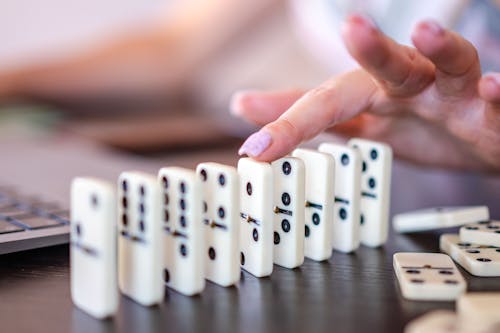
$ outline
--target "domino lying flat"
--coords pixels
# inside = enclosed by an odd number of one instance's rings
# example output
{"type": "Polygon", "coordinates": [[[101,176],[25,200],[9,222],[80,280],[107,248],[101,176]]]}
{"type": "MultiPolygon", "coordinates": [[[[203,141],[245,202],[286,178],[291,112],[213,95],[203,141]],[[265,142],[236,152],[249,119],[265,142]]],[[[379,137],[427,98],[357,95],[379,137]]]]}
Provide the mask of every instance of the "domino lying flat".
{"type": "Polygon", "coordinates": [[[319,146],[318,150],[332,155],[336,161],[334,182],[335,194],[335,214],[333,232],[333,249],[347,253],[355,250],[359,247],[360,239],[360,211],[361,193],[360,186],[361,164],[361,158],[357,150],[345,146],[329,143],[324,143],[319,146]]]}
{"type": "Polygon", "coordinates": [[[71,293],[74,304],[78,307],[96,318],[104,318],[112,315],[116,312],[118,304],[118,292],[116,274],[116,210],[115,187],[107,182],[92,178],[77,178],[72,181],[71,192],[71,249],[70,254],[71,266],[71,293]]]}
{"type": "Polygon", "coordinates": [[[329,259],[332,253],[333,227],[334,221],[333,213],[334,203],[332,199],[334,196],[334,170],[335,172],[334,160],[331,155],[307,149],[297,149],[293,152],[293,156],[299,158],[304,161],[306,174],[305,179],[305,243],[304,252],[306,257],[317,261],[321,261],[329,259]]]}
{"type": "Polygon", "coordinates": [[[236,168],[216,163],[202,163],[197,166],[197,173],[202,183],[204,236],[205,236],[205,278],[224,287],[235,284],[239,279],[240,273],[239,254],[239,221],[240,215],[239,194],[239,179],[236,168]]]}
{"type": "Polygon", "coordinates": [[[274,247],[273,251],[274,263],[291,269],[300,266],[304,260],[304,228],[305,208],[304,204],[305,186],[305,167],[303,162],[299,159],[291,157],[285,157],[272,163],[274,183],[274,247]]]}
{"type": "Polygon", "coordinates": [[[118,182],[118,195],[119,199],[118,212],[118,278],[120,290],[126,295],[141,304],[147,306],[159,303],[163,297],[163,283],[161,279],[162,269],[162,255],[161,236],[162,230],[160,216],[160,191],[158,182],[155,176],[139,172],[125,172],[120,175],[118,182]]]}
{"type": "Polygon", "coordinates": [[[464,226],[460,229],[460,237],[462,241],[466,242],[492,246],[500,247],[500,221],[481,221],[477,223],[464,226]]]}
{"type": "Polygon", "coordinates": [[[466,283],[451,259],[448,255],[436,253],[396,253],[393,257],[394,270],[399,282],[403,297],[413,300],[431,300],[442,301],[455,299],[466,290],[466,283]]]}
{"type": "Polygon", "coordinates": [[[396,215],[393,218],[393,226],[396,231],[400,233],[416,232],[420,231],[444,228],[454,227],[489,219],[489,211],[487,206],[471,206],[469,207],[441,207],[418,210],[396,215]]]}
{"type": "Polygon", "coordinates": [[[388,235],[390,196],[392,161],[392,149],[388,145],[377,142],[359,139],[350,139],[347,145],[359,151],[362,159],[361,188],[361,211],[360,224],[361,222],[360,235],[361,243],[367,246],[376,247],[383,245],[386,242],[388,235]]]}
{"type": "Polygon", "coordinates": [[[191,296],[199,293],[205,288],[204,267],[203,260],[205,247],[202,226],[201,183],[194,171],[176,167],[168,167],[160,169],[158,177],[163,190],[163,219],[164,249],[163,278],[167,286],[185,295],[191,296]]]}
{"type": "Polygon", "coordinates": [[[272,168],[270,164],[256,161],[249,158],[241,158],[238,163],[238,173],[240,176],[240,204],[241,208],[240,217],[241,222],[240,229],[240,257],[241,267],[248,272],[257,277],[262,277],[269,276],[272,272],[273,266],[273,183],[272,168]]]}
{"type": "Polygon", "coordinates": [[[440,249],[449,255],[472,275],[485,277],[500,276],[500,248],[491,246],[480,245],[461,241],[458,235],[454,234],[445,234],[440,237],[440,249]]]}

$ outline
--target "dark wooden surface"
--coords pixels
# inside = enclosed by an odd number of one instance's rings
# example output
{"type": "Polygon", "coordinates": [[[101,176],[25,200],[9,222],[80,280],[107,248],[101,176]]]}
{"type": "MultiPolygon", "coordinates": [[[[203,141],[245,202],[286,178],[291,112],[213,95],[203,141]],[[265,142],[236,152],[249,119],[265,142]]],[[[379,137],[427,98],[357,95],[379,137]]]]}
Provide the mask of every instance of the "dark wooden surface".
{"type": "MultiPolygon", "coordinates": [[[[0,332],[238,332],[400,332],[409,320],[427,311],[440,308],[454,309],[454,302],[419,302],[402,300],[392,268],[392,253],[399,251],[438,251],[438,232],[432,232],[409,236],[393,235],[384,247],[377,249],[362,247],[354,254],[347,255],[334,252],[332,258],[327,262],[319,263],[308,260],[297,270],[288,270],[276,266],[270,278],[258,279],[246,273],[242,273],[239,286],[225,289],[208,282],[204,292],[200,296],[189,298],[166,289],[164,302],[158,307],[144,308],[121,295],[119,313],[114,319],[103,321],[93,319],[73,306],[70,298],[68,249],[66,245],[0,256],[0,332]]],[[[474,278],[462,270],[471,291],[500,291],[500,278],[474,278]]]]}

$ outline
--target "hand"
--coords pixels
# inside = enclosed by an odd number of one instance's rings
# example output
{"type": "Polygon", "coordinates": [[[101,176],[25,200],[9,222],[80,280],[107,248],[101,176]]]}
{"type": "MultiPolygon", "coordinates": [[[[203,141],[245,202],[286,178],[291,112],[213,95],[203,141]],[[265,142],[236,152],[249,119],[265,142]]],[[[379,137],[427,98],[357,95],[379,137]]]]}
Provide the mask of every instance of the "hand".
{"type": "Polygon", "coordinates": [[[460,169],[500,172],[500,73],[492,73],[482,76],[478,56],[473,45],[456,33],[444,29],[432,21],[424,21],[417,25],[412,36],[416,49],[398,44],[380,32],[369,18],[359,15],[353,15],[346,21],[343,31],[344,41],[350,53],[363,68],[331,79],[310,91],[258,92],[241,92],[233,95],[232,112],[259,125],[265,125],[261,130],[248,138],[238,152],[262,161],[271,161],[287,154],[303,141],[310,139],[327,129],[349,137],[362,137],[386,142],[392,146],[396,156],[423,165],[460,169]]]}

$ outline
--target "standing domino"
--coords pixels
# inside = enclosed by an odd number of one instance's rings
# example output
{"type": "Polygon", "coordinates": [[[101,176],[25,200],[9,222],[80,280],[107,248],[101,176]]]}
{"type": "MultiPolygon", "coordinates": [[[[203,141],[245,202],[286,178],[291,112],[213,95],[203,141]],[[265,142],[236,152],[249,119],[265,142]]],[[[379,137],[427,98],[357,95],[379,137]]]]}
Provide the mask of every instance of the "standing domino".
{"type": "Polygon", "coordinates": [[[257,277],[264,277],[270,275],[273,269],[273,180],[271,164],[259,162],[253,160],[249,158],[241,158],[238,163],[238,172],[240,176],[240,206],[241,210],[240,215],[241,224],[240,229],[240,257],[241,267],[248,272],[257,277]]]}
{"type": "Polygon", "coordinates": [[[286,157],[272,162],[274,185],[274,247],[273,251],[274,263],[287,268],[295,268],[301,265],[304,260],[304,227],[305,209],[304,205],[305,185],[305,166],[301,159],[290,157],[286,157]]]}
{"type": "Polygon", "coordinates": [[[333,249],[347,253],[355,250],[359,247],[360,237],[360,209],[361,193],[360,186],[361,164],[361,158],[357,150],[341,145],[330,143],[324,143],[319,146],[318,150],[332,155],[336,161],[335,172],[335,212],[333,236],[333,249]]]}
{"type": "Polygon", "coordinates": [[[492,221],[485,220],[477,223],[464,226],[460,229],[460,237],[462,241],[467,242],[498,247],[500,247],[500,221],[492,221]]]}
{"type": "Polygon", "coordinates": [[[123,172],[120,176],[118,182],[118,196],[119,200],[118,209],[118,278],[120,290],[126,295],[141,304],[147,306],[159,303],[163,297],[163,283],[161,278],[162,270],[162,258],[163,250],[161,244],[161,234],[162,230],[160,218],[160,190],[156,177],[140,172],[123,172]]]}
{"type": "Polygon", "coordinates": [[[201,182],[194,171],[187,169],[175,167],[168,167],[160,169],[158,178],[163,190],[162,196],[163,206],[163,221],[164,249],[163,278],[167,286],[185,295],[191,296],[199,293],[205,288],[204,269],[204,249],[205,249],[202,220],[201,182]]]}
{"type": "Polygon", "coordinates": [[[461,241],[458,235],[454,234],[443,234],[440,238],[440,249],[451,256],[455,261],[468,271],[472,275],[485,277],[500,276],[500,248],[491,246],[480,245],[461,241]]]}
{"type": "Polygon", "coordinates": [[[393,257],[393,262],[394,268],[403,296],[408,299],[415,300],[435,300],[437,301],[454,300],[466,290],[466,283],[451,259],[448,255],[437,253],[411,253],[396,253],[393,257]]]}
{"type": "Polygon", "coordinates": [[[305,182],[305,256],[316,261],[321,261],[329,259],[332,253],[333,228],[334,220],[333,210],[334,208],[334,187],[330,185],[334,183],[334,179],[335,169],[334,160],[331,155],[312,150],[304,149],[297,149],[293,152],[293,156],[300,158],[304,162],[306,171],[305,182]]]}
{"type": "Polygon", "coordinates": [[[106,182],[92,178],[77,178],[72,181],[71,192],[71,249],[70,253],[71,263],[71,293],[74,304],[84,311],[97,318],[104,318],[112,315],[116,312],[118,304],[118,292],[116,274],[116,204],[114,186],[106,182]]]}
{"type": "Polygon", "coordinates": [[[392,158],[392,150],[388,145],[372,141],[364,140],[355,138],[348,141],[348,145],[359,150],[362,158],[361,189],[361,213],[360,220],[361,226],[360,235],[361,243],[371,247],[377,247],[382,245],[386,242],[388,235],[388,226],[390,198],[392,158]]]}
{"type": "Polygon", "coordinates": [[[239,221],[240,217],[239,192],[239,177],[236,168],[216,163],[202,163],[197,166],[197,173],[202,182],[204,218],[203,216],[205,243],[205,277],[209,280],[222,286],[229,286],[235,284],[239,280],[240,274],[239,259],[238,255],[239,251],[239,221]]]}

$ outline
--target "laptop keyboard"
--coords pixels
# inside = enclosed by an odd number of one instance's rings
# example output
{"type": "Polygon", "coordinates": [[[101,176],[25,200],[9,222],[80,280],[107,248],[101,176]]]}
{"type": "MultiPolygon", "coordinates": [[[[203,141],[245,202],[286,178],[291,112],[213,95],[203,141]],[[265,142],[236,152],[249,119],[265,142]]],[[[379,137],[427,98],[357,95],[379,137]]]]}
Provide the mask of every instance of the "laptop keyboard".
{"type": "Polygon", "coordinates": [[[0,234],[27,232],[44,228],[50,228],[63,226],[69,224],[69,211],[56,203],[43,201],[36,198],[23,196],[10,189],[0,188],[0,234]]]}

